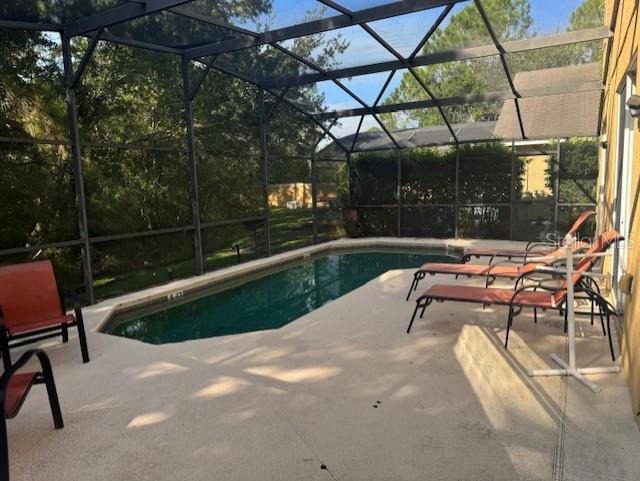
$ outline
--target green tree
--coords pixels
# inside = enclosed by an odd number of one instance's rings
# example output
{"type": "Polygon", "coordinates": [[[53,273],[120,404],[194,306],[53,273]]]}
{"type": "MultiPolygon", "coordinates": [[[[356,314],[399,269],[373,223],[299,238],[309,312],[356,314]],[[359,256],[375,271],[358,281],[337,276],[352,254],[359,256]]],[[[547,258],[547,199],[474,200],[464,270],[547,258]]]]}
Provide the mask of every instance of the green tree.
{"type": "MultiPolygon", "coordinates": [[[[506,83],[499,58],[492,57],[475,60],[444,63],[415,69],[426,85],[431,87],[437,97],[444,97],[500,90],[500,85],[506,83]]],[[[455,49],[491,44],[492,42],[485,25],[474,3],[470,3],[457,13],[451,16],[446,27],[436,31],[422,49],[422,54],[427,54],[455,49]]],[[[532,22],[528,0],[484,0],[483,5],[499,38],[503,40],[511,40],[525,37],[530,29],[532,22]]],[[[393,129],[417,126],[443,125],[443,120],[436,108],[407,111],[400,114],[384,114],[384,121],[393,129]]],[[[474,104],[447,109],[446,114],[451,122],[496,120],[499,107],[495,104],[474,104]]],[[[409,72],[405,72],[398,86],[385,101],[386,104],[409,102],[424,97],[424,90],[409,72]]]]}
{"type": "MultiPolygon", "coordinates": [[[[450,62],[418,68],[416,72],[437,97],[445,98],[461,95],[510,90],[498,55],[491,57],[462,61],[450,62]]],[[[422,54],[426,54],[481,45],[490,45],[492,41],[474,3],[470,3],[451,17],[446,27],[437,30],[423,48],[422,54]]],[[[596,41],[509,55],[507,61],[512,76],[520,72],[598,61],[602,55],[602,42],[596,41]]],[[[499,40],[503,42],[537,35],[531,17],[529,0],[483,0],[483,5],[499,40]]],[[[444,107],[446,117],[451,123],[497,120],[503,102],[486,102],[444,107]]],[[[391,129],[445,124],[437,108],[406,111],[395,114],[385,114],[381,116],[391,129]]],[[[604,18],[604,2],[600,0],[586,0],[570,15],[568,30],[576,30],[602,25],[604,18]]],[[[385,100],[386,105],[414,101],[425,97],[424,91],[410,73],[406,72],[397,88],[385,100]]]]}
{"type": "MultiPolygon", "coordinates": [[[[180,58],[100,41],[78,87],[77,98],[89,222],[91,236],[127,233],[191,224],[180,58]],[[107,142],[121,145],[114,147],[99,145],[107,142]]],[[[207,221],[260,215],[262,207],[259,153],[257,87],[212,69],[193,103],[202,221],[207,221]]],[[[68,146],[0,144],[0,201],[6,206],[0,223],[1,247],[6,248],[79,238],[68,146]]],[[[58,35],[32,32],[0,31],[0,136],[68,139],[61,54],[58,35]]],[[[138,269],[148,269],[193,257],[190,233],[93,244],[92,269],[101,286],[138,269]]],[[[269,146],[274,155],[270,180],[308,178],[308,161],[315,132],[313,124],[280,105],[269,123],[269,146]]],[[[111,34],[181,47],[231,37],[228,30],[170,14],[154,14],[108,28],[111,34]]],[[[18,0],[0,5],[0,17],[64,22],[90,14],[93,9],[113,7],[113,0],[83,0],[72,2],[43,2],[36,0],[18,0]]],[[[288,76],[300,72],[303,65],[270,46],[220,55],[216,63],[248,75],[288,76]]],[[[269,17],[273,4],[268,0],[202,1],[185,6],[193,11],[231,24],[260,20],[269,17]]],[[[328,66],[341,41],[320,35],[296,40],[291,47],[302,55],[310,55],[318,65],[328,66]]],[[[242,229],[242,225],[231,229],[210,229],[205,238],[205,249],[228,248],[242,229]]],[[[57,271],[73,271],[74,282],[79,281],[78,248],[73,248],[73,255],[58,256],[57,271]]],[[[287,98],[305,105],[320,105],[322,98],[313,88],[291,92],[287,98]]],[[[71,44],[76,65],[89,44],[87,38],[75,38],[71,44]]],[[[22,256],[30,258],[56,257],[62,248],[22,256]]],[[[197,78],[205,67],[198,62],[191,67],[192,78],[197,78]]],[[[189,268],[179,267],[183,275],[193,271],[189,268]]],[[[267,109],[274,100],[267,94],[267,109]]],[[[309,12],[310,18],[321,12],[309,12]]]]}

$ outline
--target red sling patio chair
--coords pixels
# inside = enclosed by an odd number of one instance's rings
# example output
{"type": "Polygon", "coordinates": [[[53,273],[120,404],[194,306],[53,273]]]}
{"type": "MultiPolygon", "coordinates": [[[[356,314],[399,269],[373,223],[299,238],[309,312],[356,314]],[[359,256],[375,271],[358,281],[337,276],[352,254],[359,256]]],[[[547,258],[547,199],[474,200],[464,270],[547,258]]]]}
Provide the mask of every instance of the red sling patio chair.
{"type": "MultiPolygon", "coordinates": [[[[407,329],[408,335],[419,310],[421,319],[426,309],[433,301],[440,302],[449,301],[466,302],[485,305],[503,305],[509,307],[505,343],[505,348],[508,347],[509,332],[513,322],[513,318],[525,308],[533,308],[535,313],[537,309],[562,311],[567,298],[566,281],[562,281],[557,287],[544,286],[540,283],[533,285],[527,285],[516,289],[436,284],[428,288],[416,301],[416,306],[407,329]]],[[[583,292],[599,306],[601,318],[603,313],[603,305],[599,295],[583,281],[584,273],[589,272],[600,257],[591,256],[581,258],[572,279],[576,292],[583,292]]],[[[601,234],[585,254],[594,254],[603,252],[611,245],[625,239],[618,232],[611,230],[601,234]]],[[[610,315],[607,311],[607,331],[612,357],[615,361],[609,323],[610,315]]],[[[565,321],[566,326],[566,309],[564,309],[565,321]]]]}
{"type": "Polygon", "coordinates": [[[0,421],[0,481],[9,481],[9,461],[6,419],[14,418],[18,413],[33,384],[45,384],[53,417],[55,429],[63,429],[63,422],[53,375],[50,362],[43,350],[35,349],[24,353],[13,366],[6,370],[0,378],[0,405],[3,411],[0,421]],[[18,372],[35,356],[39,359],[41,368],[40,372],[18,372]]]}
{"type": "MultiPolygon", "coordinates": [[[[496,257],[505,257],[509,259],[516,258],[521,258],[526,262],[527,258],[544,256],[549,253],[549,248],[558,248],[557,244],[547,242],[531,241],[526,245],[525,250],[502,249],[480,248],[466,248],[461,261],[466,262],[473,257],[477,258],[484,257],[490,257],[490,263],[496,257]],[[547,249],[539,249],[542,247],[547,247],[547,249]]],[[[566,234],[572,235],[576,234],[583,226],[587,220],[595,214],[595,211],[585,211],[577,218],[572,226],[566,234]]]]}
{"type": "MultiPolygon", "coordinates": [[[[486,264],[432,263],[425,263],[414,273],[414,277],[408,293],[406,299],[408,301],[412,292],[416,290],[419,282],[427,276],[425,275],[446,274],[456,275],[456,279],[461,275],[469,277],[474,276],[486,277],[485,287],[491,285],[496,278],[515,279],[520,279],[536,272],[537,267],[542,265],[549,266],[564,259],[565,251],[563,246],[540,257],[532,257],[530,262],[523,264],[508,264],[500,263],[485,265],[486,264]]],[[[585,244],[581,243],[576,243],[573,249],[576,253],[585,249],[585,244]]]]}
{"type": "Polygon", "coordinates": [[[77,326],[83,362],[89,362],[89,357],[82,314],[78,301],[74,301],[75,314],[66,314],[63,299],[58,290],[52,265],[50,260],[19,264],[0,267],[0,351],[4,360],[5,372],[11,366],[10,349],[60,335],[65,344],[68,340],[68,328],[77,326]]]}

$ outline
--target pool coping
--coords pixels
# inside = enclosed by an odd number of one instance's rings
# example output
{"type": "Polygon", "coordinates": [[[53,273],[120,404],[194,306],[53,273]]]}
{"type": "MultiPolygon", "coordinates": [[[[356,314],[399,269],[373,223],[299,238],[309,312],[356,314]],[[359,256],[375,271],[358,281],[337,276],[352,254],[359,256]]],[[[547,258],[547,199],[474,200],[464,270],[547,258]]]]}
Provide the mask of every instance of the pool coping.
{"type": "Polygon", "coordinates": [[[193,276],[150,287],[105,300],[83,309],[85,320],[88,324],[87,328],[97,333],[111,335],[102,331],[112,317],[118,313],[181,297],[189,293],[236,279],[249,274],[254,274],[298,261],[306,260],[314,255],[335,251],[370,248],[429,248],[459,255],[465,247],[483,245],[511,247],[524,244],[522,242],[512,241],[457,239],[384,238],[339,239],[308,246],[223,268],[197,276],[193,276]]]}

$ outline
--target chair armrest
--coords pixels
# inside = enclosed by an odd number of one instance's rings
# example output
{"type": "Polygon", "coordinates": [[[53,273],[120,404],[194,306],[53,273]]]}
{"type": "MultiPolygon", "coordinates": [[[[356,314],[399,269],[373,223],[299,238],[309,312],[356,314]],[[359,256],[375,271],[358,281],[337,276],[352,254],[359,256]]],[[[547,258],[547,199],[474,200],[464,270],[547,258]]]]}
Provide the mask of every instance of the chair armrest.
{"type": "Polygon", "coordinates": [[[527,290],[531,289],[535,291],[538,290],[543,290],[548,292],[553,293],[564,288],[560,286],[546,286],[540,282],[535,285],[526,285],[514,290],[514,294],[512,296],[509,304],[512,305],[517,295],[527,290]]]}
{"type": "Polygon", "coordinates": [[[52,370],[50,361],[46,353],[40,349],[32,349],[23,353],[17,361],[8,369],[4,372],[0,378],[0,401],[2,406],[4,406],[7,387],[12,377],[30,361],[35,355],[38,359],[41,367],[41,373],[45,378],[52,375],[52,370]]]}
{"type": "MultiPolygon", "coordinates": [[[[543,285],[542,283],[546,281],[551,281],[555,279],[551,274],[547,272],[534,270],[520,274],[516,279],[514,286],[514,290],[517,290],[521,282],[524,286],[524,279],[537,283],[534,286],[539,287],[543,285]]],[[[533,283],[528,285],[533,286],[533,283]]]]}
{"type": "Polygon", "coordinates": [[[536,241],[529,241],[526,246],[525,250],[527,253],[532,250],[538,247],[555,248],[557,248],[557,244],[552,242],[536,241]]]}
{"type": "MultiPolygon", "coordinates": [[[[487,271],[485,275],[485,283],[488,287],[488,282],[492,275],[493,268],[496,267],[507,264],[512,265],[522,266],[525,265],[521,262],[505,259],[506,260],[501,260],[497,262],[489,264],[487,271]]],[[[519,275],[518,278],[520,277],[519,275]]]]}

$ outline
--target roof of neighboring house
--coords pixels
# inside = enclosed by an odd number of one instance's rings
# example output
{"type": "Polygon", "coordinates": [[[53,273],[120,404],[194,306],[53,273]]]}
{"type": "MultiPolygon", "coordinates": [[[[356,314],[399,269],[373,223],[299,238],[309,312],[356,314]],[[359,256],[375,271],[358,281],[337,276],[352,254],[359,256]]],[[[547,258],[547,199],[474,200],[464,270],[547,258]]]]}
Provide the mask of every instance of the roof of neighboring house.
{"type": "MultiPolygon", "coordinates": [[[[564,137],[593,136],[597,134],[601,93],[601,76],[599,63],[586,64],[517,73],[514,78],[514,86],[522,98],[517,99],[526,138],[536,140],[564,137]],[[564,86],[568,92],[562,92],[564,86]]],[[[493,139],[506,140],[523,140],[517,115],[516,101],[505,99],[497,121],[473,122],[451,125],[459,143],[493,139]]],[[[448,127],[443,125],[396,130],[391,132],[398,145],[403,148],[451,144],[455,142],[448,127]]],[[[395,145],[384,131],[359,132],[353,152],[395,149],[395,145]]],[[[332,141],[319,155],[324,158],[344,158],[344,151],[332,141]]],[[[354,133],[338,139],[348,149],[353,145],[354,133]]]]}

